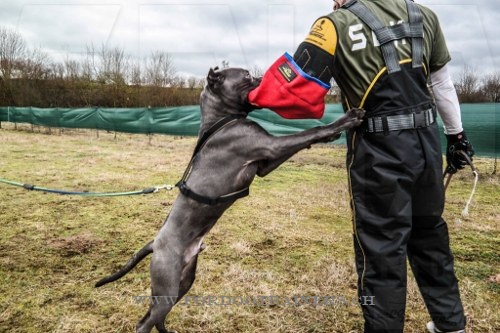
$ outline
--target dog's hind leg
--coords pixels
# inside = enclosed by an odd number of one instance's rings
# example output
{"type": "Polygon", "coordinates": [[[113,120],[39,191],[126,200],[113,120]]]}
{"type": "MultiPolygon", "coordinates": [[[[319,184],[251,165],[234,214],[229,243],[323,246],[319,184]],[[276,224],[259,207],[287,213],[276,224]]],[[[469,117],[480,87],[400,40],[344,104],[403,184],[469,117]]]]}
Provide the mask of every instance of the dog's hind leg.
{"type": "Polygon", "coordinates": [[[161,249],[155,247],[151,263],[151,275],[152,293],[150,307],[147,314],[141,320],[138,324],[136,329],[137,333],[149,333],[154,326],[162,333],[171,333],[165,327],[165,321],[166,317],[177,301],[178,297],[180,281],[182,270],[182,254],[176,253],[176,251],[168,246],[161,249]]]}
{"type": "Polygon", "coordinates": [[[189,291],[193,284],[195,280],[196,271],[198,256],[196,254],[186,266],[183,271],[179,290],[179,296],[178,300],[179,300],[189,291]]]}
{"type": "Polygon", "coordinates": [[[197,264],[198,258],[198,254],[205,249],[205,246],[202,242],[197,253],[192,257],[183,269],[181,277],[180,285],[179,290],[179,296],[177,301],[180,301],[190,289],[195,281],[197,264]]]}
{"type": "Polygon", "coordinates": [[[152,294],[150,309],[137,326],[137,332],[149,332],[154,325],[160,333],[173,333],[176,331],[168,331],[165,326],[165,318],[171,310],[174,305],[179,302],[190,289],[194,282],[198,258],[198,254],[205,249],[205,244],[203,244],[203,238],[199,237],[191,242],[190,246],[187,247],[181,256],[171,250],[167,247],[162,249],[155,249],[151,264],[152,294]]]}
{"type": "MultiPolygon", "coordinates": [[[[155,327],[156,327],[159,333],[179,333],[176,331],[172,331],[167,329],[164,321],[158,323],[153,325],[155,327]]],[[[141,326],[141,323],[145,322],[149,317],[151,314],[151,310],[148,310],[147,314],[146,314],[137,326],[137,331],[135,332],[147,332],[143,326],[141,326]]],[[[150,332],[152,328],[150,328],[149,331],[150,332]]]]}

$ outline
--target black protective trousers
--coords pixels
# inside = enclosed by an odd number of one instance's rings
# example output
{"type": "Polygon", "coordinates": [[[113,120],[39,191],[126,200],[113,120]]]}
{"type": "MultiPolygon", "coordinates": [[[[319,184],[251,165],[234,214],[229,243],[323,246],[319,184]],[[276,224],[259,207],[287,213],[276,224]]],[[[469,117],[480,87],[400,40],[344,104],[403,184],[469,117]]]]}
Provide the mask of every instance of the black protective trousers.
{"type": "Polygon", "coordinates": [[[348,150],[347,159],[353,216],[354,244],[358,282],[359,297],[369,297],[374,301],[362,306],[365,323],[365,332],[403,332],[405,315],[407,278],[407,257],[432,320],[441,331],[455,331],[465,328],[465,320],[454,269],[453,256],[450,249],[447,225],[441,216],[444,208],[444,191],[442,171],[442,158],[437,123],[428,127],[382,133],[367,133],[360,129],[354,129],[348,132],[348,150]]]}

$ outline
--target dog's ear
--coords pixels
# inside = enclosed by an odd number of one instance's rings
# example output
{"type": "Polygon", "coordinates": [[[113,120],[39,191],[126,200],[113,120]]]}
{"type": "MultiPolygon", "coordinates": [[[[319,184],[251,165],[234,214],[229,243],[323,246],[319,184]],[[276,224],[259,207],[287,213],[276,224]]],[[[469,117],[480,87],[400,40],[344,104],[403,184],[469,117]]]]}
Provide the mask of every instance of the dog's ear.
{"type": "Polygon", "coordinates": [[[211,67],[207,76],[207,82],[210,87],[215,87],[222,83],[224,79],[224,75],[217,71],[218,69],[218,67],[213,68],[215,69],[212,68],[211,67]]]}

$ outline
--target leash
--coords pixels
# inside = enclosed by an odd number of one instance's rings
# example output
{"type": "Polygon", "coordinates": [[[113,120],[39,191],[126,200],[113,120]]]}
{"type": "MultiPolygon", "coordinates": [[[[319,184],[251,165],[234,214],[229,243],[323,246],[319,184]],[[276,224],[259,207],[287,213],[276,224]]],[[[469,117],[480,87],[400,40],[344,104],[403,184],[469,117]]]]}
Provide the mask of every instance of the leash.
{"type": "MultiPolygon", "coordinates": [[[[477,169],[470,158],[464,151],[461,150],[456,152],[460,153],[465,159],[471,168],[474,176],[475,177],[473,187],[469,198],[464,208],[461,213],[462,217],[468,217],[469,213],[468,209],[471,203],[476,190],[479,178],[479,174],[477,169]]],[[[451,179],[454,173],[450,172],[450,169],[447,167],[444,173],[443,178],[446,178],[444,188],[446,192],[446,190],[451,181],[451,179]]]]}
{"type": "Polygon", "coordinates": [[[58,194],[63,195],[72,195],[88,197],[107,197],[128,196],[144,194],[149,194],[156,193],[163,189],[170,191],[176,186],[170,185],[163,185],[154,187],[146,188],[142,190],[135,191],[117,192],[94,192],[72,191],[55,189],[51,189],[43,187],[36,186],[31,184],[25,184],[0,178],[0,183],[2,183],[13,186],[23,188],[30,191],[38,191],[48,193],[58,194]]]}
{"type": "Polygon", "coordinates": [[[48,193],[64,195],[71,195],[89,197],[110,197],[127,196],[156,193],[163,189],[170,191],[178,187],[181,193],[199,202],[210,205],[214,205],[220,203],[232,201],[243,197],[249,194],[248,188],[216,198],[211,198],[200,195],[190,189],[186,184],[186,182],[191,172],[194,159],[199,152],[205,145],[210,138],[225,127],[239,119],[245,118],[242,116],[236,115],[232,115],[224,118],[216,123],[201,136],[194,150],[191,160],[180,181],[175,185],[164,185],[147,188],[137,191],[115,192],[93,192],[73,191],[47,188],[25,183],[21,183],[1,178],[0,183],[22,188],[32,191],[38,191],[48,193]]]}

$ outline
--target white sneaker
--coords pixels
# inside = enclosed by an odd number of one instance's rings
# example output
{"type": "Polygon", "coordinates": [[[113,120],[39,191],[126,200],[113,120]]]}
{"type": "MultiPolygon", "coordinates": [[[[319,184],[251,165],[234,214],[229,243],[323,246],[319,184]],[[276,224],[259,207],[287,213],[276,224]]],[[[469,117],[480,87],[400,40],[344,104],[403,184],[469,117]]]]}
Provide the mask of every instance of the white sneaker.
{"type": "Polygon", "coordinates": [[[436,327],[432,321],[427,323],[426,327],[428,331],[428,332],[433,333],[465,333],[465,330],[462,330],[450,332],[444,332],[436,328],[436,327]]]}

